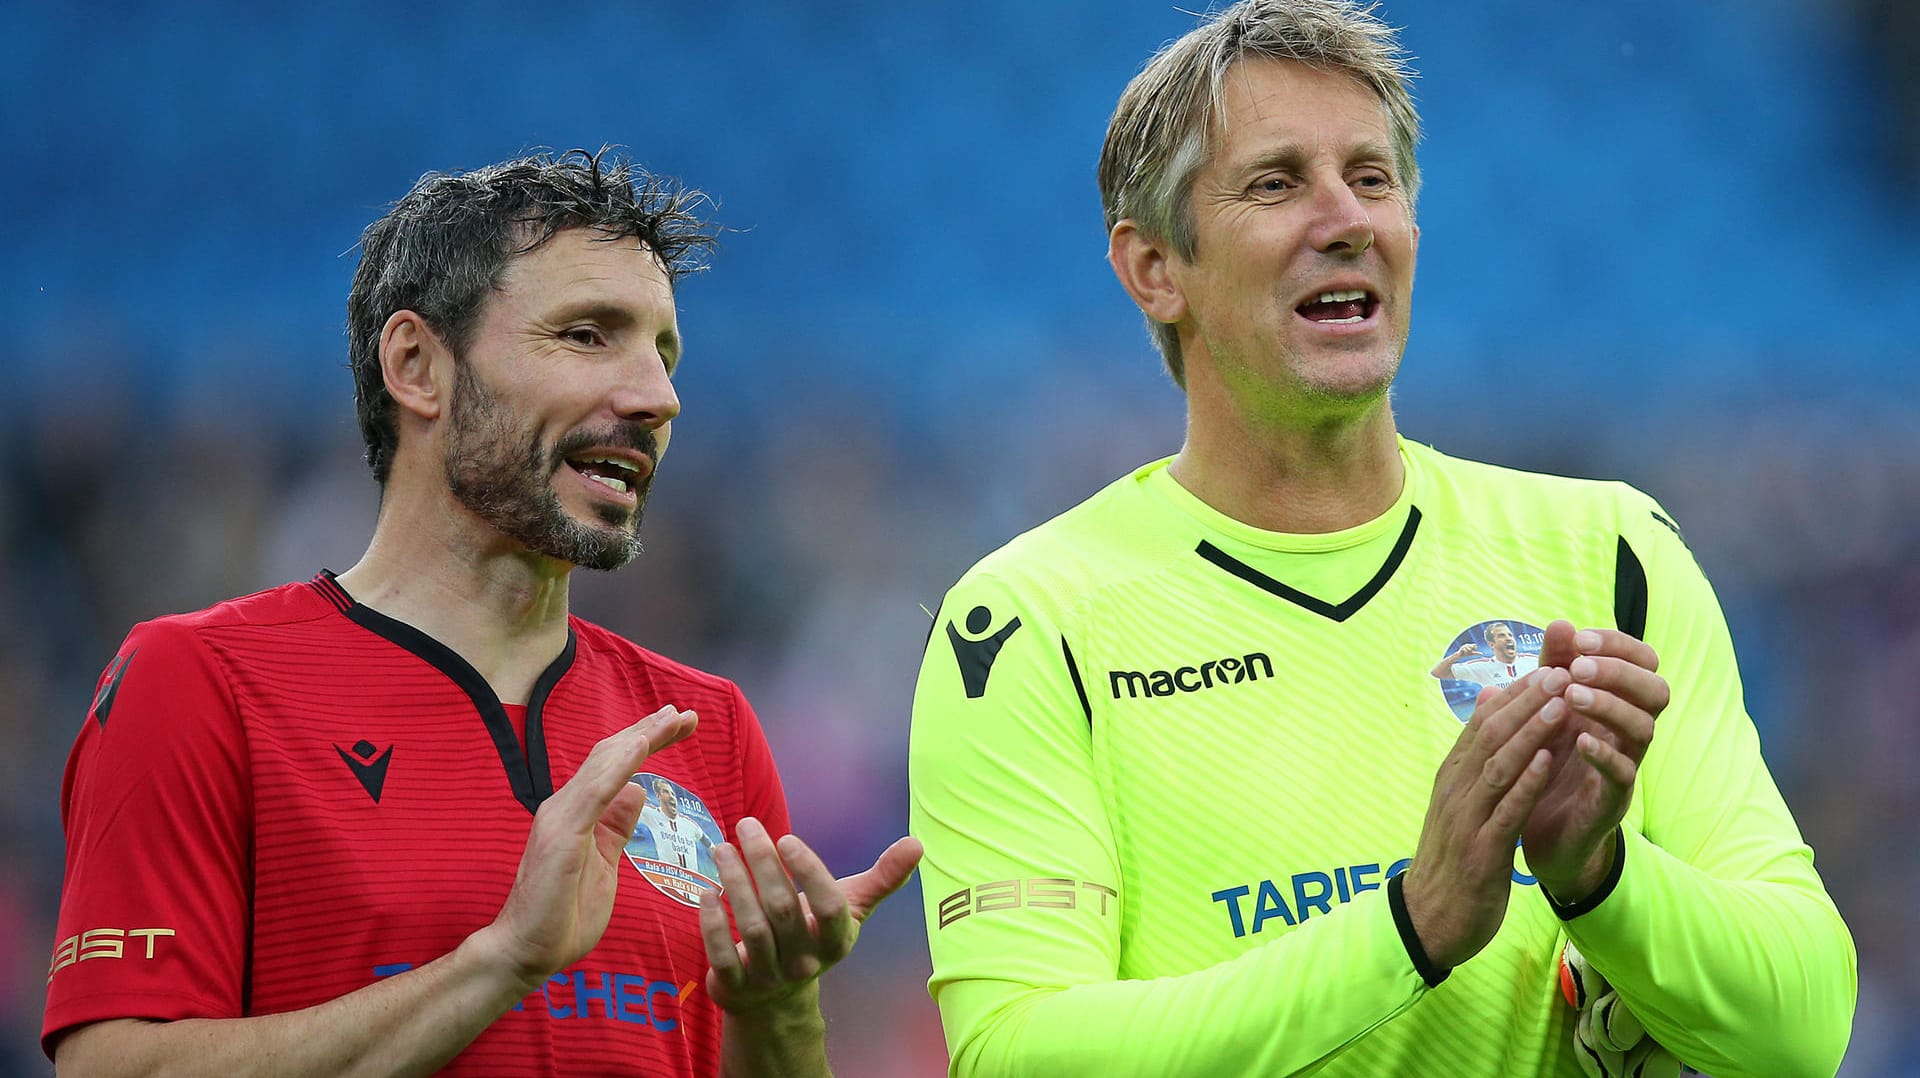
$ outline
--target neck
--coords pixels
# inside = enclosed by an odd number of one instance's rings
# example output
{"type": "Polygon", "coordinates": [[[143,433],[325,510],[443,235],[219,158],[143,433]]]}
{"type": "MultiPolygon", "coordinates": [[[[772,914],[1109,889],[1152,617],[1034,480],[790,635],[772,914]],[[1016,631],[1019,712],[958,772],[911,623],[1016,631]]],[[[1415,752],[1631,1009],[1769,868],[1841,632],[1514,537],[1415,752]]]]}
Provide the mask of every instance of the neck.
{"type": "Polygon", "coordinates": [[[533,553],[490,528],[444,492],[395,490],[390,482],[371,543],[360,561],[337,578],[342,587],[360,603],[429,634],[471,664],[504,704],[526,704],[537,679],[566,646],[570,564],[533,553]]]}
{"type": "Polygon", "coordinates": [[[1225,421],[1210,421],[1190,404],[1187,440],[1169,469],[1174,478],[1199,499],[1231,518],[1264,530],[1301,534],[1325,533],[1358,526],[1387,512],[1400,496],[1405,478],[1392,413],[1384,396],[1357,416],[1329,416],[1310,423],[1257,418],[1233,411],[1225,421]]]}

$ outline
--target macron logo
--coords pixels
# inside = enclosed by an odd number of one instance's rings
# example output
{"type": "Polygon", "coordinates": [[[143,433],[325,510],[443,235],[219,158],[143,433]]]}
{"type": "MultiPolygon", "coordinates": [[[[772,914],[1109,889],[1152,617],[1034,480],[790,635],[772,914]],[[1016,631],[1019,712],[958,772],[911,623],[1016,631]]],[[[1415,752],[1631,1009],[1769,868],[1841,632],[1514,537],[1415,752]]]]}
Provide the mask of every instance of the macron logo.
{"type": "Polygon", "coordinates": [[[1260,680],[1262,676],[1270,679],[1274,676],[1271,660],[1265,653],[1255,652],[1237,657],[1230,656],[1195,666],[1181,666],[1175,669],[1146,671],[1116,670],[1109,671],[1110,689],[1114,699],[1121,699],[1123,686],[1127,698],[1172,696],[1177,692],[1190,693],[1223,685],[1260,680]]]}
{"type": "Polygon", "coordinates": [[[974,606],[967,616],[965,635],[951,619],[946,629],[961,674],[966,695],[970,699],[977,699],[984,695],[992,667],[1003,646],[1021,626],[1020,618],[1015,617],[996,632],[986,635],[995,617],[987,606],[974,606]]]}
{"type": "Polygon", "coordinates": [[[362,739],[349,748],[337,745],[336,750],[376,805],[380,799],[388,767],[391,761],[393,746],[377,747],[367,740],[362,739]]]}

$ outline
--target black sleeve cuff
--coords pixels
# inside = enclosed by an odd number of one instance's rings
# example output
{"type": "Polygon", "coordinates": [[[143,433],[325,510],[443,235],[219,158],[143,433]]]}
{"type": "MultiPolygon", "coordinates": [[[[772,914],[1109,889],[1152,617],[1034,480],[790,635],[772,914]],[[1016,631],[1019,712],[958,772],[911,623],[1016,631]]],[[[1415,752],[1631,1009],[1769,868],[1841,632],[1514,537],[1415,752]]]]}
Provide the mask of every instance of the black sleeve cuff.
{"type": "Polygon", "coordinates": [[[1617,825],[1615,831],[1616,853],[1609,871],[1598,887],[1587,897],[1574,904],[1562,904],[1541,884],[1540,891],[1557,917],[1563,921],[1570,921],[1595,909],[1615,890],[1623,874],[1626,842],[1621,827],[1617,825]]]}
{"type": "Polygon", "coordinates": [[[1389,904],[1397,930],[1415,969],[1429,988],[1437,986],[1449,976],[1451,971],[1438,968],[1432,961],[1418,937],[1410,918],[1403,893],[1405,872],[1390,878],[1386,887],[1389,904]]]}

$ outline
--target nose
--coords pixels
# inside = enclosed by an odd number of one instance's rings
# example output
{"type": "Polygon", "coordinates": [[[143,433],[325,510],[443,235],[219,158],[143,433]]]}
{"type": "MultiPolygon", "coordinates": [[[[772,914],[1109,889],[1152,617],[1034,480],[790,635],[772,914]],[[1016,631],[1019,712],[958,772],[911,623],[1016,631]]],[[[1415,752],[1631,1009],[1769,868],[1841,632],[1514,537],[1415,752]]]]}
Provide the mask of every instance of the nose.
{"type": "Polygon", "coordinates": [[[1317,250],[1332,254],[1342,253],[1357,254],[1368,249],[1374,242],[1374,231],[1368,207],[1342,178],[1315,185],[1315,214],[1311,240],[1317,250]]]}
{"type": "Polygon", "coordinates": [[[611,405],[616,414],[624,420],[640,423],[650,429],[657,429],[675,418],[680,410],[680,404],[663,357],[657,349],[649,347],[640,350],[623,365],[623,375],[613,394],[611,405]]]}

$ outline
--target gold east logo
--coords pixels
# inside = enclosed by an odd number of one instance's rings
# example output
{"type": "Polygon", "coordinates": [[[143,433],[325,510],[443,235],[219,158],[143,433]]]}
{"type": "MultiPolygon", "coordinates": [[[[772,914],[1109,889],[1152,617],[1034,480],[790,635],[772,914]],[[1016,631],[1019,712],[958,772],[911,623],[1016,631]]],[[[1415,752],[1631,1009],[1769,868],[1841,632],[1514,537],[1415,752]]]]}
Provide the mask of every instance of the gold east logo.
{"type": "Polygon", "coordinates": [[[129,957],[126,953],[127,940],[144,941],[144,959],[154,959],[157,938],[175,936],[175,930],[170,928],[95,928],[69,937],[58,944],[54,951],[47,980],[49,984],[60,970],[80,962],[97,959],[118,959],[129,957]]]}
{"type": "Polygon", "coordinates": [[[1101,915],[1108,913],[1108,900],[1116,896],[1116,890],[1099,884],[1065,878],[1033,878],[997,881],[963,889],[945,897],[938,905],[938,927],[943,928],[960,919],[973,914],[1026,907],[1074,910],[1083,903],[1090,905],[1096,902],[1101,915]],[[1091,892],[1083,896],[1080,889],[1091,892]]]}

